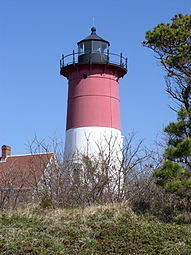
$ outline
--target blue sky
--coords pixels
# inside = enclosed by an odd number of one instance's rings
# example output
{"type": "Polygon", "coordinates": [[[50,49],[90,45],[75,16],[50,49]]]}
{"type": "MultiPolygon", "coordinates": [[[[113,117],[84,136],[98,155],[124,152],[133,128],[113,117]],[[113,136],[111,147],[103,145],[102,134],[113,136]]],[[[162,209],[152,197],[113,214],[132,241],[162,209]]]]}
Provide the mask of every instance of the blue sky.
{"type": "Polygon", "coordinates": [[[6,144],[12,146],[13,154],[23,154],[28,152],[27,144],[33,139],[35,135],[41,139],[52,137],[64,138],[65,131],[67,96],[67,80],[59,74],[59,60],[62,53],[67,54],[77,49],[76,43],[80,40],[89,35],[94,20],[98,35],[111,42],[110,51],[117,53],[123,52],[128,58],[128,74],[120,82],[121,108],[121,125],[123,136],[135,130],[138,139],[144,139],[147,146],[151,146],[160,134],[167,123],[175,119],[175,115],[168,106],[171,102],[165,92],[164,71],[154,56],[152,51],[142,46],[140,42],[144,40],[145,32],[161,22],[168,22],[177,13],[189,14],[191,10],[191,0],[162,0],[158,1],[144,0],[92,1],[84,0],[78,1],[52,0],[0,0],[0,106],[1,112],[0,123],[0,145],[6,144]]]}

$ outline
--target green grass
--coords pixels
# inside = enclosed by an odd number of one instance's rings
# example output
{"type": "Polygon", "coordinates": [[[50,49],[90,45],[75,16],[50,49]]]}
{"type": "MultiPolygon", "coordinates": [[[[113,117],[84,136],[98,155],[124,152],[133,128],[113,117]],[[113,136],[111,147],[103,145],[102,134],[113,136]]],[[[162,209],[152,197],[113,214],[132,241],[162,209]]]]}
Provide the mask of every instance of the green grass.
{"type": "Polygon", "coordinates": [[[113,204],[113,205],[89,207],[84,209],[67,210],[56,209],[42,210],[36,207],[31,207],[24,209],[9,211],[0,211],[0,255],[20,255],[24,254],[39,255],[53,255],[69,254],[73,255],[77,254],[84,255],[109,254],[150,255],[148,254],[165,255],[191,255],[191,224],[180,224],[159,222],[156,218],[147,216],[137,215],[125,204],[113,204]]]}

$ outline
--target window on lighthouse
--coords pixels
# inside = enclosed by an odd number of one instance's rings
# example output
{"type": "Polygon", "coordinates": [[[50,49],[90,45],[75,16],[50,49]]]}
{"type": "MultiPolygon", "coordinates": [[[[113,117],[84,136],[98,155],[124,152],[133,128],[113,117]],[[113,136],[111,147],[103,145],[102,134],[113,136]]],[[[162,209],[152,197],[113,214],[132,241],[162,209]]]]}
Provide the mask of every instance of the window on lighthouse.
{"type": "Polygon", "coordinates": [[[101,54],[101,42],[97,41],[92,41],[92,52],[100,52],[101,54]]]}
{"type": "Polygon", "coordinates": [[[88,42],[84,42],[84,53],[87,54],[91,53],[91,41],[86,41],[88,42]]]}
{"type": "Polygon", "coordinates": [[[100,53],[107,54],[108,46],[108,44],[104,42],[100,41],[85,41],[87,42],[83,42],[78,45],[78,54],[80,55],[85,54],[89,54],[94,52],[95,54],[95,52],[100,53]]]}
{"type": "Polygon", "coordinates": [[[84,43],[80,43],[82,44],[79,44],[78,49],[78,54],[80,55],[84,54],[84,43]]]}
{"type": "Polygon", "coordinates": [[[88,42],[81,42],[83,43],[79,44],[78,49],[78,54],[80,55],[84,54],[88,54],[91,53],[91,41],[86,41],[88,42]]]}
{"type": "Polygon", "coordinates": [[[107,43],[99,41],[92,41],[92,52],[107,53],[108,46],[107,43]]]}

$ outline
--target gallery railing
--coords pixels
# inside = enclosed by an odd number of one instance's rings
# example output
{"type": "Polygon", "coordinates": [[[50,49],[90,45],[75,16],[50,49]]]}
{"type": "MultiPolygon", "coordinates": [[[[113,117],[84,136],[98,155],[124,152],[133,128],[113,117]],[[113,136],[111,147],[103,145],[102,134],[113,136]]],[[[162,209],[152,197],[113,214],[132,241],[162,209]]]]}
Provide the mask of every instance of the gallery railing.
{"type": "Polygon", "coordinates": [[[108,52],[104,53],[95,52],[87,53],[76,53],[73,51],[72,53],[64,56],[63,54],[62,57],[60,61],[60,69],[69,65],[82,64],[83,64],[83,61],[80,61],[80,58],[84,56],[86,60],[84,63],[87,64],[95,64],[93,63],[100,64],[112,64],[117,65],[127,70],[127,59],[125,56],[124,58],[121,52],[121,54],[117,54],[108,52]],[[97,56],[98,58],[94,58],[97,56]],[[95,59],[96,59],[96,63],[95,60],[95,59]],[[87,61],[88,59],[88,63],[87,61]]]}

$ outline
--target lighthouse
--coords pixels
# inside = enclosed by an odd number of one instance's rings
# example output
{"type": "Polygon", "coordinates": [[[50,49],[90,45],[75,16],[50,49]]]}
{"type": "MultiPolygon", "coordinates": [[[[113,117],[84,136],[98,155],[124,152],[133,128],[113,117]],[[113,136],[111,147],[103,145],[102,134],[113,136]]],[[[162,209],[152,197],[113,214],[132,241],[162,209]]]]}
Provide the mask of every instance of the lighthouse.
{"type": "Polygon", "coordinates": [[[122,145],[122,137],[120,125],[120,110],[119,87],[119,79],[127,73],[127,58],[124,58],[122,54],[110,53],[110,43],[106,40],[98,36],[96,32],[96,28],[92,26],[90,35],[77,43],[78,47],[77,52],[73,51],[70,55],[62,55],[60,62],[60,74],[68,79],[67,119],[66,128],[65,146],[64,153],[66,158],[71,158],[76,154],[95,155],[101,151],[106,154],[112,151],[116,155],[121,155],[122,145]]]}

